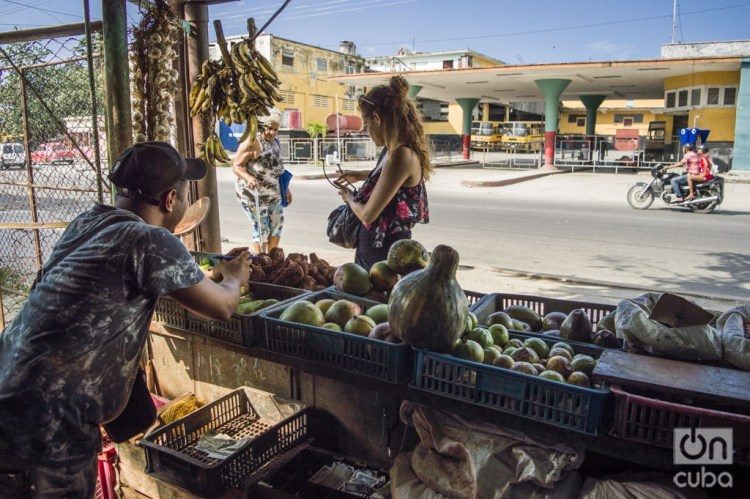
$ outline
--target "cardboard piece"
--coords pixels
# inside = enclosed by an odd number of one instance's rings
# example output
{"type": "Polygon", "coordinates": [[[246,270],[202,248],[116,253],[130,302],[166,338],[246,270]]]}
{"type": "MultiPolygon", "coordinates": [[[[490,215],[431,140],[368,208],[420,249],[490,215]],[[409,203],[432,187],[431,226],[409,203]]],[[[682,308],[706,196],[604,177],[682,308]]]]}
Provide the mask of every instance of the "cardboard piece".
{"type": "Polygon", "coordinates": [[[668,293],[662,293],[658,299],[648,318],[673,328],[696,326],[708,325],[714,317],[711,313],[707,311],[690,301],[679,296],[668,293]]]}

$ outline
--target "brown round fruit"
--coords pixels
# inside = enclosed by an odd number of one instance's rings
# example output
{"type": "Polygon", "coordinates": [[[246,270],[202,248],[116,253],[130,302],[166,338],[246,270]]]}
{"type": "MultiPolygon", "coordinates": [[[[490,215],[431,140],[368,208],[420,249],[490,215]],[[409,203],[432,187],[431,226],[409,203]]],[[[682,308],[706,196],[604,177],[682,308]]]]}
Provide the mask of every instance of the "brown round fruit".
{"type": "Polygon", "coordinates": [[[386,261],[382,261],[374,264],[370,270],[370,278],[373,288],[378,291],[385,292],[390,291],[398,281],[398,274],[389,267],[386,261]]]}
{"type": "Polygon", "coordinates": [[[578,371],[574,371],[568,376],[567,381],[568,384],[589,388],[591,387],[589,378],[585,373],[578,371]]]}
{"type": "Polygon", "coordinates": [[[516,362],[508,355],[503,354],[493,361],[493,366],[500,367],[508,369],[512,369],[516,362]]]}
{"type": "Polygon", "coordinates": [[[555,356],[562,356],[566,358],[570,361],[572,362],[573,357],[568,350],[561,348],[552,348],[549,353],[548,358],[551,358],[550,359],[555,356]]]}
{"type": "Polygon", "coordinates": [[[515,371],[520,372],[531,375],[536,376],[537,372],[533,365],[527,362],[516,362],[514,366],[511,369],[515,371]]]}
{"type": "Polygon", "coordinates": [[[517,362],[527,362],[531,364],[537,363],[539,359],[538,355],[532,348],[523,347],[514,351],[510,356],[517,362]]]}
{"type": "Polygon", "coordinates": [[[573,371],[572,364],[570,360],[565,357],[561,356],[554,356],[549,358],[546,367],[547,370],[555,371],[561,374],[566,379],[573,371]]]}

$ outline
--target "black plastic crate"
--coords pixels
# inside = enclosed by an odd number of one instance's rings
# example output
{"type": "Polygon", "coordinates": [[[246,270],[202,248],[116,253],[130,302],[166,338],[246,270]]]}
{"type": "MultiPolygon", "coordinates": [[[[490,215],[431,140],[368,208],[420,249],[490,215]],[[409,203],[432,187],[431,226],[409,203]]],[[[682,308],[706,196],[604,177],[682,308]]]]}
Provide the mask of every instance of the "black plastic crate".
{"type": "MultiPolygon", "coordinates": [[[[448,355],[417,349],[413,388],[530,419],[587,434],[598,435],[604,414],[605,404],[611,392],[607,387],[597,388],[586,388],[557,382],[502,368],[460,359],[448,355]]],[[[576,352],[588,355],[598,359],[603,350],[597,346],[572,345],[576,352]]],[[[550,347],[561,339],[542,338],[550,347]]],[[[510,333],[511,338],[526,339],[524,335],[510,333]]]]}
{"type": "MultiPolygon", "coordinates": [[[[260,314],[263,310],[248,314],[233,314],[232,318],[226,321],[217,321],[204,318],[190,312],[169,296],[160,297],[154,316],[154,320],[170,327],[206,336],[221,341],[250,348],[256,345],[258,341],[258,331],[263,327],[260,321],[260,314]]],[[[254,299],[277,299],[282,304],[311,293],[305,290],[263,283],[250,282],[249,287],[254,299]]]]}
{"type": "MultiPolygon", "coordinates": [[[[408,382],[412,377],[413,355],[412,349],[406,344],[395,344],[348,333],[331,331],[326,329],[283,321],[279,318],[282,313],[294,300],[261,312],[262,319],[265,323],[262,335],[261,347],[267,350],[317,363],[324,366],[331,367],[393,383],[408,382]]],[[[360,305],[364,311],[379,303],[331,290],[325,290],[307,295],[300,298],[314,303],[322,299],[349,300],[360,305]]]]}
{"type": "Polygon", "coordinates": [[[277,456],[304,440],[308,434],[307,406],[299,402],[286,400],[269,393],[247,388],[240,388],[184,417],[145,436],[139,443],[145,448],[148,473],[156,477],[203,496],[216,496],[227,489],[239,486],[246,477],[277,456]],[[227,458],[219,459],[209,457],[195,447],[200,437],[209,430],[215,430],[233,437],[251,437],[250,442],[227,458]]]}
{"type": "MultiPolygon", "coordinates": [[[[543,316],[551,312],[561,312],[567,314],[577,309],[584,309],[595,329],[597,324],[605,315],[616,310],[617,306],[615,305],[560,299],[529,295],[495,293],[487,295],[469,309],[477,316],[479,324],[482,325],[487,317],[496,312],[502,311],[512,305],[523,305],[543,316]]],[[[521,333],[525,335],[547,339],[551,337],[538,332],[510,330],[515,333],[521,333]]],[[[593,346],[589,343],[559,338],[559,341],[565,341],[573,345],[593,346]]],[[[626,350],[626,345],[622,344],[621,350],[626,350]]]]}

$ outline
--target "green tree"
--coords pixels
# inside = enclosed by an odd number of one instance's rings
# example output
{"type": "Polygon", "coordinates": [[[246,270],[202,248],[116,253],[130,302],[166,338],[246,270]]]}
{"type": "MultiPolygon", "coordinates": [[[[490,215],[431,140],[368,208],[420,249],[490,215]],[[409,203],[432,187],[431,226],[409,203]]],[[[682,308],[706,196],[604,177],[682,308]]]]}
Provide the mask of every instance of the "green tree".
{"type": "Polygon", "coordinates": [[[307,129],[309,135],[313,138],[323,137],[327,132],[327,127],[325,124],[313,122],[308,124],[307,129]]]}
{"type": "MultiPolygon", "coordinates": [[[[62,138],[65,130],[59,125],[68,117],[91,117],[91,101],[88,66],[85,58],[86,52],[85,40],[81,39],[72,43],[70,48],[59,44],[37,42],[15,43],[3,47],[15,65],[22,68],[28,83],[26,92],[28,107],[30,146],[32,150],[42,143],[62,138]]],[[[18,73],[4,57],[0,56],[0,135],[20,141],[23,137],[22,103],[21,96],[21,79],[18,73]]],[[[97,70],[95,80],[98,105],[102,104],[102,83],[97,70]]],[[[95,69],[101,65],[100,58],[95,58],[95,69]]]]}

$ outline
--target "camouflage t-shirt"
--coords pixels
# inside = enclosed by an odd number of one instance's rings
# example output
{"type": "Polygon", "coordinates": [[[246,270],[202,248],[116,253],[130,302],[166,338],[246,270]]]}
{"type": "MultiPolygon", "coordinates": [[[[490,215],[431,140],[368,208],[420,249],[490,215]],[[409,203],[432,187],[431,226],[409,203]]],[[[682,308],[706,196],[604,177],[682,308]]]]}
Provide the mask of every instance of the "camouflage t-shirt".
{"type": "Polygon", "coordinates": [[[272,207],[281,202],[279,178],[284,172],[284,168],[279,141],[267,142],[262,138],[262,134],[258,134],[258,139],[261,146],[261,155],[257,161],[252,161],[244,166],[245,171],[256,180],[256,190],[249,189],[244,180],[238,178],[235,184],[235,192],[241,204],[246,207],[255,208],[256,204],[256,196],[259,207],[272,207]]]}
{"type": "Polygon", "coordinates": [[[167,230],[149,225],[131,212],[96,203],[92,208],[75,219],[62,236],[45,266],[43,273],[18,315],[0,336],[0,428],[18,456],[33,463],[58,466],[72,465],[91,459],[100,445],[99,425],[115,419],[127,403],[158,296],[198,284],[204,275],[182,243],[167,230]]]}

